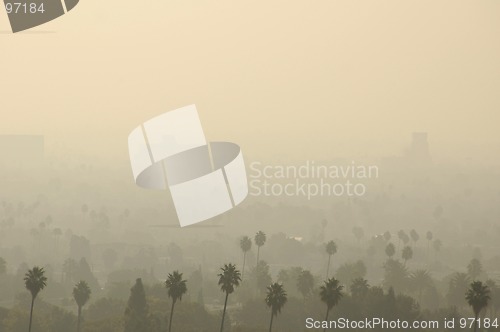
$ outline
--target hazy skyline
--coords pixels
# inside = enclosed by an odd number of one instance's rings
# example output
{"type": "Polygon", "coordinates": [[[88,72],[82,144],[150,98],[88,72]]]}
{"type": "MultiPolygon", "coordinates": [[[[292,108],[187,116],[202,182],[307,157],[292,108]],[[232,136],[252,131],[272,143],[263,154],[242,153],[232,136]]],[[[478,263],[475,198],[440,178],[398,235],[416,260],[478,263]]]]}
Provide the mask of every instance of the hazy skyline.
{"type": "Polygon", "coordinates": [[[0,10],[0,38],[3,51],[0,56],[1,134],[43,134],[49,146],[57,142],[91,155],[127,158],[126,139],[131,130],[145,119],[194,102],[199,108],[207,139],[239,142],[247,156],[296,159],[398,154],[409,144],[414,131],[428,131],[432,153],[445,157],[482,159],[500,147],[498,128],[500,101],[500,45],[497,41],[500,34],[499,3],[495,1],[470,2],[460,1],[366,2],[354,1],[276,2],[190,1],[152,2],[140,7],[135,3],[86,1],[70,13],[50,23],[21,34],[10,35],[6,12],[0,10]]]}

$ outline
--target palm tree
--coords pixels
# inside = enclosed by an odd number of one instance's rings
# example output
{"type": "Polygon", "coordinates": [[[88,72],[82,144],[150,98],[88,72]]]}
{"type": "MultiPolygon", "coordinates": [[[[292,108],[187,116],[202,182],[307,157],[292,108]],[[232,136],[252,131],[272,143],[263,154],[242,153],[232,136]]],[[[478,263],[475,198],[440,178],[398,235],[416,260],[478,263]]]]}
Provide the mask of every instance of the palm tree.
{"type": "Polygon", "coordinates": [[[421,269],[419,269],[412,273],[410,277],[410,281],[413,287],[417,290],[419,303],[421,303],[422,294],[423,290],[427,288],[432,286],[432,279],[428,271],[421,269]]]}
{"type": "Polygon", "coordinates": [[[183,274],[176,271],[172,272],[174,273],[169,274],[167,280],[165,281],[165,285],[168,291],[168,296],[172,299],[172,303],[169,324],[169,332],[171,331],[174,309],[175,304],[177,300],[182,300],[182,296],[187,292],[187,284],[186,286],[187,281],[182,279],[183,274]]]}
{"type": "Polygon", "coordinates": [[[85,281],[81,281],[77,283],[73,289],[73,296],[76,302],[78,307],[78,311],[77,330],[79,332],[80,330],[81,322],[81,318],[82,308],[87,302],[90,299],[91,291],[88,285],[85,281]]]}
{"type": "Polygon", "coordinates": [[[267,306],[271,308],[271,317],[269,331],[270,332],[272,331],[273,318],[278,315],[281,311],[282,307],[284,306],[287,301],[287,295],[282,284],[274,283],[267,287],[267,294],[265,300],[267,306]]]}
{"type": "MultiPolygon", "coordinates": [[[[327,309],[325,321],[328,321],[328,316],[331,309],[336,305],[337,305],[343,296],[343,286],[338,283],[340,282],[333,277],[324,282],[324,285],[320,287],[320,295],[321,301],[325,302],[327,306],[327,309]]],[[[323,330],[326,331],[326,328],[323,330]]]]}
{"type": "Polygon", "coordinates": [[[239,270],[237,270],[235,265],[230,263],[231,264],[225,264],[221,269],[222,273],[218,274],[219,280],[218,284],[221,288],[222,291],[226,293],[224,308],[222,318],[220,332],[224,331],[223,330],[224,322],[229,294],[233,293],[236,287],[238,287],[241,280],[241,274],[239,270]]]}
{"type": "Polygon", "coordinates": [[[394,244],[390,243],[386,246],[385,251],[386,255],[390,258],[391,260],[395,253],[395,249],[396,251],[394,244]]]}
{"type": "Polygon", "coordinates": [[[242,272],[242,279],[244,276],[245,267],[246,261],[246,255],[248,251],[250,251],[252,245],[252,241],[251,240],[248,236],[244,236],[240,241],[240,247],[243,252],[244,256],[242,272]]]}
{"type": "Polygon", "coordinates": [[[454,306],[459,308],[463,308],[466,304],[466,301],[464,300],[464,296],[471,282],[469,276],[465,273],[455,273],[452,277],[449,282],[449,288],[448,292],[446,296],[450,306],[454,306]]]}
{"type": "Polygon", "coordinates": [[[258,248],[257,257],[257,263],[258,265],[260,254],[260,248],[265,244],[266,240],[266,235],[264,232],[260,231],[256,233],[254,240],[258,248]]]}
{"type": "Polygon", "coordinates": [[[413,257],[413,251],[410,246],[405,246],[402,252],[402,257],[404,261],[404,265],[406,266],[407,261],[413,257]]]}
{"type": "Polygon", "coordinates": [[[326,278],[328,279],[330,266],[331,261],[331,257],[337,252],[337,246],[334,241],[329,241],[326,245],[326,251],[328,255],[328,261],[326,278]]]}
{"type": "Polygon", "coordinates": [[[29,332],[31,332],[34,303],[36,297],[40,291],[44,289],[46,285],[47,279],[44,274],[45,274],[44,269],[36,266],[25,274],[24,280],[25,282],[25,286],[30,292],[32,296],[30,315],[29,328],[29,332]]]}
{"type": "Polygon", "coordinates": [[[475,315],[474,332],[477,332],[478,318],[481,310],[487,306],[490,299],[490,292],[489,288],[480,281],[475,281],[470,284],[470,288],[468,289],[465,297],[468,303],[472,308],[475,315]]]}
{"type": "Polygon", "coordinates": [[[417,242],[420,238],[419,234],[417,233],[415,229],[412,229],[410,232],[410,236],[413,242],[414,242],[414,246],[416,247],[417,242]]]}

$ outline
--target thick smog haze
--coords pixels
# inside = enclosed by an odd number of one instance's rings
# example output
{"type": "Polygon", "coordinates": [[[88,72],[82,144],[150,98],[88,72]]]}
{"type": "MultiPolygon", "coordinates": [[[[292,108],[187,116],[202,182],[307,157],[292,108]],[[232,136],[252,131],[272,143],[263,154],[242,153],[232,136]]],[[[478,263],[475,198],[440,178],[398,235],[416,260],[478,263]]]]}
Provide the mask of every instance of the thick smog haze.
{"type": "MultiPolygon", "coordinates": [[[[37,13],[13,13],[13,5],[7,0],[0,14],[0,332],[288,332],[325,331],[342,319],[358,322],[380,319],[409,324],[392,330],[429,332],[490,331],[500,328],[500,111],[500,1],[420,0],[317,0],[313,1],[169,0],[125,1],[69,0],[49,2],[61,13],[70,5],[77,6],[54,20],[18,33],[15,29],[53,17],[54,12],[40,13],[40,0],[19,0],[37,13]]],[[[390,328],[376,325],[371,331],[386,332],[390,328]]]]}
{"type": "MultiPolygon", "coordinates": [[[[500,137],[497,130],[500,81],[500,43],[495,42],[500,34],[499,2],[483,0],[480,4],[463,1],[375,1],[316,1],[312,3],[293,1],[259,2],[152,1],[147,4],[85,1],[78,10],[37,30],[15,35],[1,34],[0,88],[2,101],[0,129],[1,134],[43,134],[48,147],[61,144],[85,154],[127,160],[126,137],[137,123],[169,110],[193,103],[198,105],[207,136],[212,140],[228,139],[245,147],[246,154],[260,158],[276,158],[276,151],[292,160],[333,156],[384,156],[399,153],[409,142],[410,132],[428,131],[434,155],[446,158],[499,159],[490,152],[500,149],[500,137]]],[[[0,22],[0,31],[9,29],[4,16],[0,22]]]]}

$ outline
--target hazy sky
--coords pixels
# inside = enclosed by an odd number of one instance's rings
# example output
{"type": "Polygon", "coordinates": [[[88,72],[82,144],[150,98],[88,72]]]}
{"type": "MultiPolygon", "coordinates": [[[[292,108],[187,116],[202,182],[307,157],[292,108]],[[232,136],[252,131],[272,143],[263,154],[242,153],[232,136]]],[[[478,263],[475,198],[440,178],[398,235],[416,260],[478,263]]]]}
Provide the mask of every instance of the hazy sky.
{"type": "Polygon", "coordinates": [[[127,135],[138,124],[162,112],[193,103],[197,104],[208,140],[226,140],[239,143],[247,155],[266,157],[283,155],[290,159],[389,154],[399,153],[408,144],[412,131],[428,131],[434,154],[481,156],[484,151],[500,148],[500,0],[460,1],[455,0],[375,1],[336,0],[294,1],[177,0],[117,1],[82,0],[72,12],[50,23],[22,34],[10,35],[6,12],[0,10],[0,134],[45,134],[48,144],[58,141],[87,153],[127,158],[127,135]]]}

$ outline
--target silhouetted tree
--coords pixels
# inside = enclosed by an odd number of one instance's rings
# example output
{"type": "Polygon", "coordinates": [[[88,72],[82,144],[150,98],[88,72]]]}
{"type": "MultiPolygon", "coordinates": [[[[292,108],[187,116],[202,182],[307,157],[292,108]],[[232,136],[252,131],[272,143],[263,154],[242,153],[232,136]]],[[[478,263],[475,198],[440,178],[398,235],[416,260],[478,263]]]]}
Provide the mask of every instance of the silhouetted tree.
{"type": "Polygon", "coordinates": [[[183,274],[178,272],[179,271],[175,271],[168,275],[165,285],[168,291],[168,296],[172,299],[172,303],[170,315],[169,326],[169,332],[171,332],[172,323],[173,319],[174,307],[177,300],[182,300],[182,296],[187,292],[187,281],[182,279],[183,274]]]}
{"type": "Polygon", "coordinates": [[[25,274],[24,280],[26,289],[30,291],[32,297],[30,313],[29,328],[29,332],[31,332],[33,313],[34,303],[35,299],[41,290],[45,288],[47,282],[47,278],[45,277],[45,273],[44,269],[36,266],[25,274]]]}
{"type": "Polygon", "coordinates": [[[146,296],[143,284],[141,278],[137,278],[135,285],[131,288],[131,292],[125,312],[124,321],[124,332],[150,332],[149,315],[149,308],[147,303],[146,296]]]}
{"type": "Polygon", "coordinates": [[[66,281],[70,281],[74,282],[75,277],[77,273],[78,268],[78,264],[77,263],[74,259],[70,258],[69,258],[64,261],[62,269],[63,274],[65,282],[66,281]]]}
{"type": "Polygon", "coordinates": [[[340,266],[337,271],[336,276],[339,281],[344,285],[349,285],[354,279],[361,278],[365,278],[367,271],[366,266],[362,260],[358,260],[357,262],[353,263],[348,262],[340,266]]]}
{"type": "Polygon", "coordinates": [[[489,288],[480,281],[475,281],[470,284],[468,291],[467,289],[466,298],[467,302],[472,308],[475,316],[474,331],[476,332],[478,327],[478,318],[481,311],[487,306],[490,299],[490,292],[489,288]]]}
{"type": "Polygon", "coordinates": [[[386,289],[393,287],[396,291],[400,292],[407,289],[408,285],[408,272],[406,268],[403,264],[396,260],[388,260],[384,265],[385,273],[383,282],[386,289]]]}
{"type": "Polygon", "coordinates": [[[483,270],[481,262],[477,259],[475,258],[471,260],[467,267],[468,274],[471,278],[472,280],[476,280],[477,278],[483,274],[483,270]]]}
{"type": "Polygon", "coordinates": [[[418,300],[421,305],[421,303],[423,290],[427,288],[432,286],[432,279],[428,271],[421,269],[414,271],[410,276],[410,282],[412,287],[417,291],[418,295],[418,300]]]}
{"type": "Polygon", "coordinates": [[[310,294],[314,286],[314,278],[310,271],[306,270],[303,270],[299,275],[297,281],[297,288],[298,290],[302,295],[305,300],[306,296],[310,294]]]}
{"type": "Polygon", "coordinates": [[[413,250],[408,246],[407,246],[403,249],[402,254],[402,258],[404,261],[404,265],[406,266],[407,261],[413,257],[413,250]]]}
{"type": "Polygon", "coordinates": [[[255,268],[251,270],[250,278],[255,281],[255,289],[257,293],[261,293],[265,291],[267,287],[272,281],[272,279],[270,273],[270,268],[268,264],[263,260],[260,260],[256,267],[255,268]]]}
{"type": "Polygon", "coordinates": [[[265,233],[261,231],[258,231],[255,236],[254,241],[258,248],[257,257],[257,264],[258,264],[260,256],[260,249],[265,243],[267,238],[265,233]]]}
{"type": "Polygon", "coordinates": [[[326,251],[328,255],[328,260],[327,271],[326,276],[328,280],[330,265],[331,261],[331,257],[337,252],[337,246],[334,241],[329,241],[326,245],[326,251]]]}
{"type": "Polygon", "coordinates": [[[248,236],[244,236],[240,241],[240,247],[243,252],[244,259],[243,262],[242,274],[242,278],[243,280],[245,270],[246,260],[246,256],[248,251],[250,251],[252,245],[252,241],[251,240],[248,236]]]}
{"type": "Polygon", "coordinates": [[[73,289],[73,296],[77,304],[78,308],[78,310],[77,331],[80,332],[81,324],[82,307],[87,303],[90,298],[91,292],[91,291],[88,285],[85,281],[81,281],[77,283],[73,289]]]}
{"type": "Polygon", "coordinates": [[[419,234],[417,233],[415,229],[412,229],[410,232],[410,236],[412,240],[412,242],[413,240],[415,247],[417,243],[420,238],[419,234]]]}
{"type": "MultiPolygon", "coordinates": [[[[325,321],[328,321],[329,312],[334,306],[338,304],[343,296],[343,286],[339,282],[339,281],[334,278],[331,278],[324,282],[324,285],[320,287],[320,297],[321,301],[325,303],[327,306],[325,321]]],[[[326,328],[323,330],[326,331],[326,328]]]]}
{"type": "Polygon", "coordinates": [[[386,231],[383,235],[384,238],[386,242],[389,242],[391,240],[392,236],[390,232],[388,231],[386,231]]]}
{"type": "Polygon", "coordinates": [[[394,244],[390,243],[386,245],[385,251],[386,255],[390,258],[391,260],[394,255],[396,250],[394,244]]]}
{"type": "Polygon", "coordinates": [[[464,296],[470,283],[470,279],[468,275],[464,273],[455,273],[451,279],[449,284],[449,288],[447,296],[448,303],[452,306],[463,307],[465,306],[464,296]]]}
{"type": "Polygon", "coordinates": [[[498,309],[500,306],[500,289],[495,281],[491,279],[487,279],[485,283],[488,287],[490,291],[492,299],[490,304],[491,310],[491,317],[496,317],[498,309]]]}
{"type": "Polygon", "coordinates": [[[427,243],[427,258],[429,258],[430,250],[430,245],[433,239],[433,233],[431,231],[427,231],[426,235],[427,243]]]}
{"type": "Polygon", "coordinates": [[[281,312],[281,310],[287,301],[287,295],[282,284],[275,283],[268,286],[267,290],[267,294],[265,300],[267,306],[271,308],[271,317],[269,331],[270,332],[272,331],[273,319],[276,316],[281,312]]]}
{"type": "Polygon", "coordinates": [[[367,280],[362,278],[357,278],[353,280],[350,287],[351,295],[354,299],[360,300],[364,298],[368,292],[369,290],[369,285],[367,280]]]}
{"type": "Polygon", "coordinates": [[[218,284],[223,292],[226,294],[223,312],[221,323],[220,332],[224,331],[223,330],[224,322],[229,294],[234,293],[235,287],[239,286],[241,279],[241,273],[237,270],[235,265],[230,263],[231,264],[225,264],[221,269],[222,273],[218,274],[219,279],[218,284]]]}

